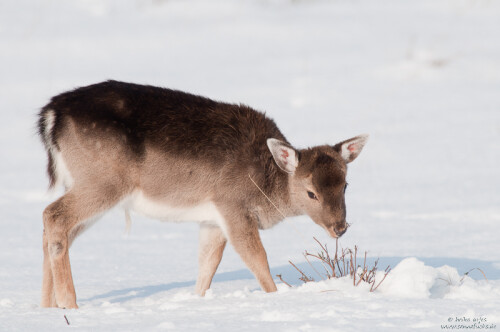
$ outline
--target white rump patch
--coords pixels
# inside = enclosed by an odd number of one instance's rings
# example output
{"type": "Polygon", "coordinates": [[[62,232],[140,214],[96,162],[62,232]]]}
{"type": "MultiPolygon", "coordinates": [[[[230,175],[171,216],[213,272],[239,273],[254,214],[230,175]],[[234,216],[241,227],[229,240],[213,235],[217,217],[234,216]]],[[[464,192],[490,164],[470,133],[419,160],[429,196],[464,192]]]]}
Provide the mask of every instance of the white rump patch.
{"type": "Polygon", "coordinates": [[[73,185],[74,181],[59,150],[52,144],[52,139],[51,135],[55,122],[55,112],[52,110],[48,110],[44,115],[44,122],[45,126],[43,136],[44,134],[44,139],[47,145],[46,147],[51,155],[54,163],[55,177],[56,182],[54,186],[54,189],[62,185],[67,189],[68,189],[73,185]]]}
{"type": "Polygon", "coordinates": [[[72,177],[60,152],[54,149],[51,150],[55,166],[56,179],[56,183],[54,187],[58,187],[61,183],[67,189],[71,188],[74,182],[73,177],[72,177]]]}
{"type": "Polygon", "coordinates": [[[51,140],[50,134],[55,123],[55,114],[53,110],[50,110],[45,113],[44,118],[44,123],[45,127],[44,132],[44,137],[45,141],[49,144],[49,148],[52,149],[51,140]]]}

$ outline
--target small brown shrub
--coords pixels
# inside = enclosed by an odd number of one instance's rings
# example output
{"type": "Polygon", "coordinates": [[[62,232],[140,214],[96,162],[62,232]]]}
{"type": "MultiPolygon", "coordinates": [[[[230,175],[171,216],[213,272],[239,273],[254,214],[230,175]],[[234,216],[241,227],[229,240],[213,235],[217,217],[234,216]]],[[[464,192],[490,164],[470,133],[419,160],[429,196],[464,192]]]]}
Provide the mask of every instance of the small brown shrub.
{"type": "MultiPolygon", "coordinates": [[[[387,267],[381,280],[377,284],[376,279],[376,275],[378,268],[378,258],[371,267],[367,265],[367,252],[365,251],[364,255],[363,266],[357,264],[358,247],[356,245],[353,250],[349,248],[339,250],[338,239],[336,241],[336,246],[333,258],[326,245],[321,244],[314,236],[314,240],[320,245],[320,251],[315,254],[305,251],[304,256],[306,260],[319,277],[324,280],[349,276],[353,281],[353,286],[357,286],[362,282],[367,282],[370,286],[370,292],[375,291],[385,279],[391,270],[390,266],[387,267]],[[314,267],[309,258],[319,260],[324,270],[322,274],[314,267]]],[[[292,262],[288,262],[301,274],[299,279],[305,283],[317,281],[312,276],[308,276],[292,262]]],[[[282,282],[291,287],[288,283],[283,280],[281,275],[276,275],[282,282]]]]}

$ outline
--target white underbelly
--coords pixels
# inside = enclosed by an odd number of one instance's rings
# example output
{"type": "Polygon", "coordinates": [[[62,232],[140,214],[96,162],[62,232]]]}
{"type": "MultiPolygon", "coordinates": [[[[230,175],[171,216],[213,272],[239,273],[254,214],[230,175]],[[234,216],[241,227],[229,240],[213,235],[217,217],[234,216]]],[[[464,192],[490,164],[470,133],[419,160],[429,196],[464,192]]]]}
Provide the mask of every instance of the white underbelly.
{"type": "Polygon", "coordinates": [[[209,201],[194,206],[184,207],[179,207],[171,206],[160,201],[152,200],[139,191],[134,193],[124,201],[124,207],[148,217],[164,221],[185,222],[185,221],[221,225],[223,218],[214,204],[209,201]]]}

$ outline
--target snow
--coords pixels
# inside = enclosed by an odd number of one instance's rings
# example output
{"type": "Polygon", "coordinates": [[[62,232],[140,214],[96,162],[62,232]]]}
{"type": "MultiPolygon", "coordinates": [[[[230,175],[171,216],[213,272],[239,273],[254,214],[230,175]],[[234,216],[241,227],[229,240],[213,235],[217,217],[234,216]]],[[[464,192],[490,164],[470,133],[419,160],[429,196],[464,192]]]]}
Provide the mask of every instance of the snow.
{"type": "Polygon", "coordinates": [[[317,329],[331,331],[356,331],[368,329],[372,330],[397,331],[403,329],[431,328],[439,329],[440,325],[448,323],[448,319],[485,317],[490,324],[499,324],[500,316],[497,308],[500,291],[500,280],[478,281],[466,277],[462,284],[449,284],[440,277],[444,275],[458,275],[457,270],[446,266],[446,271],[426,266],[416,258],[408,258],[401,262],[380,286],[380,291],[370,293],[368,285],[353,286],[349,278],[334,279],[296,286],[291,289],[280,283],[278,293],[266,294],[259,290],[256,283],[251,280],[235,280],[223,283],[217,282],[204,298],[195,296],[190,289],[176,288],[168,289],[168,285],[162,285],[141,294],[151,286],[139,286],[133,291],[128,289],[106,293],[80,300],[81,307],[77,310],[41,309],[32,304],[2,300],[2,313],[12,324],[6,328],[24,327],[28,329],[39,329],[41,324],[48,329],[63,329],[66,325],[63,315],[67,317],[72,327],[87,330],[112,330],[116,329],[135,330],[171,329],[188,331],[197,330],[280,330],[307,331],[317,329]],[[28,313],[29,319],[22,320],[28,313]]]}
{"type": "Polygon", "coordinates": [[[0,180],[0,331],[56,331],[69,327],[81,330],[167,330],[182,331],[205,330],[367,331],[442,330],[443,324],[500,324],[500,173],[497,168],[500,161],[500,3],[486,0],[358,1],[293,0],[211,1],[152,0],[100,1],[91,0],[38,2],[20,0],[0,3],[0,180]],[[130,235],[126,235],[123,211],[112,211],[79,238],[71,249],[71,262],[80,310],[40,309],[42,211],[57,195],[46,195],[45,154],[35,131],[36,112],[56,93],[109,78],[176,88],[230,102],[243,102],[272,116],[289,140],[298,147],[337,142],[367,132],[371,137],[360,156],[349,166],[347,197],[348,220],[352,225],[340,241],[343,248],[358,245],[361,251],[367,250],[371,263],[380,256],[379,269],[391,264],[392,271],[376,292],[370,293],[365,284],[354,288],[349,278],[302,284],[288,259],[305,269],[309,266],[301,254],[317,250],[313,236],[333,248],[334,242],[307,217],[292,218],[261,234],[273,275],[280,274],[293,288],[278,283],[278,293],[265,294],[231,247],[227,248],[211,289],[203,299],[195,295],[198,225],[163,223],[133,215],[130,235]]]}

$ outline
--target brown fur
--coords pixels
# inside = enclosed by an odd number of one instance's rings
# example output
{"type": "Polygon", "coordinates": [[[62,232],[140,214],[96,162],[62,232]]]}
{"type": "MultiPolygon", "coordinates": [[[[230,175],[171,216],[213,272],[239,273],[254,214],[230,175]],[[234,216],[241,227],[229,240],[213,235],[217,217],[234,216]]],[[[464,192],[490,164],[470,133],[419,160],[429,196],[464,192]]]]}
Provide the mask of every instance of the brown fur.
{"type": "Polygon", "coordinates": [[[49,155],[49,174],[52,184],[59,180],[64,181],[68,192],[48,207],[43,212],[44,232],[43,238],[44,270],[42,293],[42,307],[77,308],[68,253],[72,241],[100,215],[122,201],[137,199],[138,193],[160,207],[194,209],[205,204],[212,204],[217,213],[215,221],[197,217],[201,223],[199,260],[200,270],[196,286],[197,293],[203,295],[210,286],[228,239],[266,292],[276,291],[258,229],[269,228],[283,219],[282,212],[287,216],[307,214],[335,238],[346,230],[344,196],[346,164],[356,157],[366,141],[366,137],[358,137],[333,146],[323,146],[301,150],[293,149],[270,118],[246,106],[227,104],[173,90],[109,81],[62,94],[53,98],[40,114],[39,130],[49,155]],[[259,191],[263,190],[279,210],[259,191]],[[276,139],[273,145],[268,145],[271,139],[276,139]]]}

